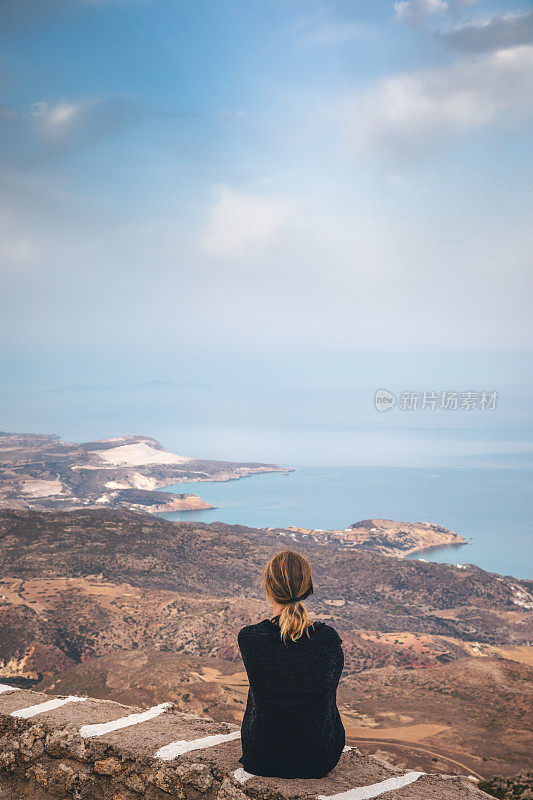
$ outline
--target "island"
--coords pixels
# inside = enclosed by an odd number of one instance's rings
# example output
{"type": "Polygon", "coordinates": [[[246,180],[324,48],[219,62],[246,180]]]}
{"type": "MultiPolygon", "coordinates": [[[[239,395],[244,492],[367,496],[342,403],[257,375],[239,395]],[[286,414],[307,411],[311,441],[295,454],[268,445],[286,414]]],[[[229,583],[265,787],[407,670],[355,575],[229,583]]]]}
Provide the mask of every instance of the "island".
{"type": "Polygon", "coordinates": [[[312,539],[319,544],[330,545],[352,549],[365,549],[373,552],[404,557],[425,550],[467,544],[466,540],[460,535],[440,525],[428,522],[409,523],[383,519],[367,519],[352,524],[344,530],[332,530],[310,529],[292,526],[282,529],[275,529],[277,533],[299,540],[312,539]]]}
{"type": "Polygon", "coordinates": [[[162,487],[184,482],[227,481],[267,472],[289,472],[293,470],[273,464],[231,462],[191,458],[166,451],[157,440],[147,436],[127,435],[78,444],[63,441],[56,435],[13,433],[0,432],[0,508],[69,511],[90,507],[124,508],[152,513],[214,508],[195,494],[183,494],[155,491],[162,487]]]}

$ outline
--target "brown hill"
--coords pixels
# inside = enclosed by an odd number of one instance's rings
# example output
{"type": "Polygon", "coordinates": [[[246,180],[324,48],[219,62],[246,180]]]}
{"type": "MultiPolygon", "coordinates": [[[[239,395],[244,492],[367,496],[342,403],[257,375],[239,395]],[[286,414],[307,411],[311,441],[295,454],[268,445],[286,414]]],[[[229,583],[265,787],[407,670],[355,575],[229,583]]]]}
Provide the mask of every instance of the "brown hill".
{"type": "MultiPolygon", "coordinates": [[[[21,578],[74,577],[101,574],[106,580],[159,589],[217,595],[262,597],[259,584],[262,567],[269,556],[288,545],[276,532],[220,523],[172,522],[133,512],[86,509],[65,513],[7,510],[0,513],[0,570],[4,576],[13,575],[21,578]]],[[[388,629],[387,619],[424,619],[424,627],[442,633],[454,630],[471,640],[477,632],[490,638],[490,631],[520,643],[529,635],[522,625],[529,605],[533,608],[532,582],[494,575],[472,565],[457,567],[450,565],[400,560],[374,553],[326,548],[311,541],[299,541],[299,549],[312,560],[320,591],[318,602],[344,600],[344,605],[335,608],[335,616],[378,614],[381,622],[377,629],[388,629]],[[460,609],[455,614],[438,615],[438,610],[460,609]],[[513,625],[513,612],[521,617],[520,625],[513,625]]]]}
{"type": "MultiPolygon", "coordinates": [[[[182,709],[237,720],[242,710],[244,686],[235,635],[241,626],[265,617],[268,612],[260,586],[261,570],[267,558],[287,545],[287,539],[275,532],[221,524],[175,523],[130,511],[85,509],[66,513],[9,510],[0,513],[0,682],[41,683],[48,691],[79,691],[149,705],[160,700],[162,688],[182,709]]],[[[363,747],[386,751],[398,764],[427,765],[432,758],[463,774],[468,771],[484,776],[517,772],[530,739],[520,725],[528,677],[528,641],[532,640],[531,582],[495,575],[470,565],[464,568],[405,560],[379,554],[320,544],[310,537],[293,544],[312,561],[317,591],[308,604],[316,615],[333,622],[343,637],[347,666],[341,688],[342,708],[353,738],[363,747]],[[494,744],[500,735],[500,755],[494,744]]]]}

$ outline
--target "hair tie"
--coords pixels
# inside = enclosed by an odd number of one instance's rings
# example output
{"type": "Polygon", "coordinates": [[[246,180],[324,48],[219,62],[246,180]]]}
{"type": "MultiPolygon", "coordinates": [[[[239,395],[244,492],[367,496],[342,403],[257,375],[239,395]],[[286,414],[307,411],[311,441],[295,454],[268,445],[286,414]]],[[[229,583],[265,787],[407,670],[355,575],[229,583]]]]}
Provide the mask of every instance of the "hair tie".
{"type": "Polygon", "coordinates": [[[312,592],[313,591],[312,589],[308,589],[307,591],[300,595],[296,597],[292,597],[288,599],[288,604],[292,604],[296,603],[301,602],[307,598],[312,592]]]}

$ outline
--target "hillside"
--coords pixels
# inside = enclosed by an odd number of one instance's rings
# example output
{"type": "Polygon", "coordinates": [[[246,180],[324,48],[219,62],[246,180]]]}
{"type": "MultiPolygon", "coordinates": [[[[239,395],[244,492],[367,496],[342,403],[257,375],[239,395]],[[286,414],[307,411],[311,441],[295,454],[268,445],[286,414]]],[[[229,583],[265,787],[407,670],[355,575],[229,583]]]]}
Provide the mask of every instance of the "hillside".
{"type": "MultiPolygon", "coordinates": [[[[9,510],[0,512],[0,568],[4,576],[13,575],[23,579],[77,577],[101,574],[104,579],[162,590],[231,596],[262,597],[259,582],[262,567],[269,556],[287,545],[287,540],[273,531],[221,523],[173,522],[133,512],[86,509],[67,513],[49,513],[9,510]]],[[[336,618],[355,620],[358,615],[379,613],[380,629],[385,630],[389,620],[417,618],[426,629],[444,633],[453,630],[468,640],[478,633],[490,640],[491,635],[507,636],[509,642],[522,643],[527,637],[522,612],[533,605],[532,582],[494,575],[472,565],[460,566],[399,560],[375,553],[322,547],[311,540],[301,540],[298,549],[313,561],[317,584],[322,588],[315,601],[336,618]],[[456,615],[439,615],[438,610],[459,609],[456,615]],[[498,622],[505,611],[505,627],[498,622]]]]}
{"type": "Polygon", "coordinates": [[[532,583],[489,573],[469,564],[461,567],[407,560],[303,537],[295,543],[278,532],[222,524],[174,523],[150,515],[121,510],[87,509],[69,512],[9,510],[0,512],[0,680],[66,693],[80,692],[145,706],[170,698],[181,710],[210,715],[222,721],[239,722],[244,706],[246,683],[236,644],[239,628],[269,614],[260,585],[261,569],[269,556],[291,544],[311,560],[317,592],[308,602],[313,614],[331,621],[341,634],[347,662],[340,690],[341,710],[352,741],[365,752],[383,752],[397,764],[429,769],[435,763],[442,770],[485,777],[515,774],[527,765],[532,738],[523,721],[531,698],[532,583]]]}

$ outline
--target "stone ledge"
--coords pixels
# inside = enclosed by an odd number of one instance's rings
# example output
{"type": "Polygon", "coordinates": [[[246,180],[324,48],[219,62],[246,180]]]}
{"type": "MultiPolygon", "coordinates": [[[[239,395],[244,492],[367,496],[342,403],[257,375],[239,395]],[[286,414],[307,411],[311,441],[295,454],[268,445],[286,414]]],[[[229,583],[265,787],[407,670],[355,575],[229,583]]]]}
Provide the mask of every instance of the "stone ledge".
{"type": "Polygon", "coordinates": [[[59,698],[0,684],[0,796],[6,800],[109,800],[168,800],[173,797],[182,800],[291,800],[374,800],[472,800],[490,797],[465,778],[402,771],[375,757],[364,757],[355,748],[346,748],[338,765],[324,779],[290,780],[253,776],[243,771],[238,761],[241,753],[239,730],[236,726],[177,712],[169,702],[147,710],[126,706],[110,701],[73,697],[59,698]]]}

